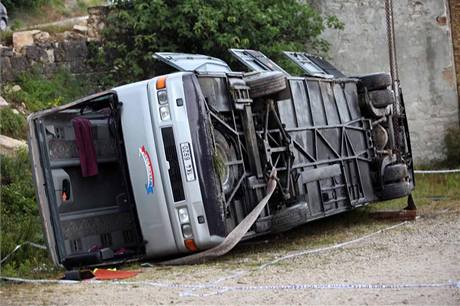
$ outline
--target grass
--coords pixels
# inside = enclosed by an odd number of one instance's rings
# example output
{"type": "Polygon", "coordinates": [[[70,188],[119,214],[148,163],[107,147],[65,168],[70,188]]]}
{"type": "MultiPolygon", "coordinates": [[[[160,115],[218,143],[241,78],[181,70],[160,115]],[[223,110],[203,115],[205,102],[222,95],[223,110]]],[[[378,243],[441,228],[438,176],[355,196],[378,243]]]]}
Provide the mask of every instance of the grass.
{"type": "Polygon", "coordinates": [[[35,29],[50,33],[51,34],[62,33],[67,31],[71,31],[73,28],[73,24],[65,24],[63,25],[49,25],[39,26],[31,28],[29,29],[35,29]]]}
{"type": "MultiPolygon", "coordinates": [[[[456,173],[452,174],[416,174],[416,187],[413,194],[416,205],[420,208],[435,202],[455,201],[460,200],[460,173],[456,173]]],[[[396,200],[388,201],[375,204],[369,207],[371,210],[392,209],[403,208],[406,204],[405,199],[398,199],[396,200]]]]}
{"type": "MultiPolygon", "coordinates": [[[[19,151],[15,157],[0,156],[1,160],[0,219],[0,257],[3,258],[8,254],[19,244],[29,241],[40,243],[44,243],[42,227],[36,203],[31,172],[31,167],[27,151],[19,151]]],[[[15,107],[24,103],[28,111],[35,111],[69,102],[91,91],[87,81],[80,80],[65,70],[61,70],[49,79],[45,79],[38,70],[22,75],[17,83],[13,84],[5,84],[3,93],[5,98],[15,107]],[[14,93],[12,89],[14,84],[20,85],[22,89],[14,93]]],[[[28,246],[24,246],[3,264],[0,269],[0,275],[34,277],[40,278],[51,275],[55,276],[57,271],[50,262],[46,251],[28,246]]],[[[25,131],[26,125],[24,115],[16,114],[10,109],[6,108],[0,111],[0,133],[17,138],[25,138],[25,131]]]]}
{"type": "MultiPolygon", "coordinates": [[[[31,169],[27,151],[21,149],[15,157],[11,157],[1,156],[1,204],[0,208],[1,214],[1,226],[0,230],[1,236],[1,242],[0,253],[2,259],[16,247],[16,245],[29,241],[40,243],[44,243],[44,240],[38,212],[32,180],[31,169]]],[[[54,269],[48,259],[46,251],[26,246],[20,249],[1,266],[1,275],[39,277],[54,269]]]]}
{"type": "Polygon", "coordinates": [[[22,115],[15,113],[10,107],[6,108],[0,109],[0,134],[3,135],[18,139],[26,139],[26,120],[22,115]]]}
{"type": "Polygon", "coordinates": [[[89,94],[92,90],[89,81],[85,78],[80,78],[71,74],[66,70],[62,68],[56,72],[53,76],[48,79],[37,69],[30,72],[20,75],[15,85],[19,85],[22,89],[16,92],[11,91],[13,84],[6,84],[3,89],[5,99],[18,105],[24,103],[28,111],[32,112],[60,105],[64,103],[68,103],[82,96],[89,94]]]}

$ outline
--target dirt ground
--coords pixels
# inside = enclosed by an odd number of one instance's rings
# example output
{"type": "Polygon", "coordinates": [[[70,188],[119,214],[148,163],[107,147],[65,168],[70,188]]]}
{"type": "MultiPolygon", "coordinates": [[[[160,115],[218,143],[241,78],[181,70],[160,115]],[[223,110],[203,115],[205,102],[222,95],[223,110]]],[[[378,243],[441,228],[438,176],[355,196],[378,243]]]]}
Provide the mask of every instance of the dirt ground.
{"type": "Polygon", "coordinates": [[[369,304],[460,305],[460,201],[455,201],[446,205],[435,205],[421,211],[420,216],[416,221],[400,224],[396,222],[380,222],[360,217],[359,212],[329,220],[312,223],[283,235],[265,238],[254,245],[243,244],[226,257],[205,265],[178,267],[159,267],[143,268],[138,265],[123,268],[141,270],[139,275],[122,283],[100,282],[86,282],[75,284],[2,284],[0,293],[2,305],[50,304],[69,305],[93,305],[195,304],[369,304]],[[283,260],[267,266],[263,265],[283,256],[306,250],[326,248],[345,241],[351,241],[360,237],[364,238],[339,248],[332,248],[283,260]],[[394,288],[369,288],[369,285],[386,285],[394,288]],[[332,284],[336,288],[323,288],[332,284]]]}

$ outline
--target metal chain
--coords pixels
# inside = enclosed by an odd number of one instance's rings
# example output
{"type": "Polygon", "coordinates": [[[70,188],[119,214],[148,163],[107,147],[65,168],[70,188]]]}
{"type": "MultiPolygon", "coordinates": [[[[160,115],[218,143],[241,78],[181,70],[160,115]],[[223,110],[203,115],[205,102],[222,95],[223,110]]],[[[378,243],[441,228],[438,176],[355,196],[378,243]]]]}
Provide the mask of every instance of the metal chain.
{"type": "Polygon", "coordinates": [[[391,75],[393,82],[399,82],[399,77],[397,60],[396,55],[396,44],[395,40],[394,21],[393,0],[385,0],[385,8],[387,27],[387,32],[388,44],[390,60],[390,69],[391,75]]]}
{"type": "Polygon", "coordinates": [[[401,131],[400,118],[401,114],[400,95],[400,84],[396,51],[395,30],[394,21],[393,0],[385,0],[385,9],[387,28],[388,48],[389,54],[389,58],[390,72],[392,80],[392,88],[394,93],[395,99],[393,106],[393,112],[391,120],[393,124],[394,141],[394,145],[392,149],[394,150],[399,161],[401,158],[400,150],[401,146],[401,131]]]}

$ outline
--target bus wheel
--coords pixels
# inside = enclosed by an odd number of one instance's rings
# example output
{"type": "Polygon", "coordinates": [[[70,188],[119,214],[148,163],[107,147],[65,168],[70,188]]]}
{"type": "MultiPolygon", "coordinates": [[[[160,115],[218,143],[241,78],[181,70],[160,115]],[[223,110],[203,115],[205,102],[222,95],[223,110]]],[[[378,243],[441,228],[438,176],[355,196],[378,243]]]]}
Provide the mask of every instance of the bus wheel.
{"type": "Polygon", "coordinates": [[[278,93],[286,88],[286,79],[285,75],[281,72],[277,71],[271,71],[269,72],[265,72],[253,74],[248,76],[244,79],[246,83],[250,88],[250,91],[249,91],[251,98],[257,98],[265,96],[269,96],[278,93]]]}
{"type": "Polygon", "coordinates": [[[235,184],[238,179],[238,165],[231,165],[231,163],[238,160],[236,152],[235,147],[231,141],[227,140],[225,136],[219,131],[215,128],[214,133],[216,149],[214,153],[214,163],[221,182],[223,192],[226,194],[230,193],[232,191],[235,184]]]}

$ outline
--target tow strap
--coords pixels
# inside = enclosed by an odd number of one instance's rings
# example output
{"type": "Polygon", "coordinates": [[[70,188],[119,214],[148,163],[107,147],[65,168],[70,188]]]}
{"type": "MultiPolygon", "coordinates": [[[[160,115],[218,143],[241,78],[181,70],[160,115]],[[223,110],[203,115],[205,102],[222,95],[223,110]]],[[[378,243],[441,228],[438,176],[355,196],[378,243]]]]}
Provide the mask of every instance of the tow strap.
{"type": "Polygon", "coordinates": [[[257,205],[226,237],[223,242],[213,248],[206,250],[202,252],[175,259],[165,261],[158,263],[161,265],[179,265],[198,264],[203,263],[211,259],[222,256],[229,252],[243,237],[255,222],[275,191],[277,185],[276,176],[277,173],[274,167],[267,183],[266,195],[257,205]]]}

